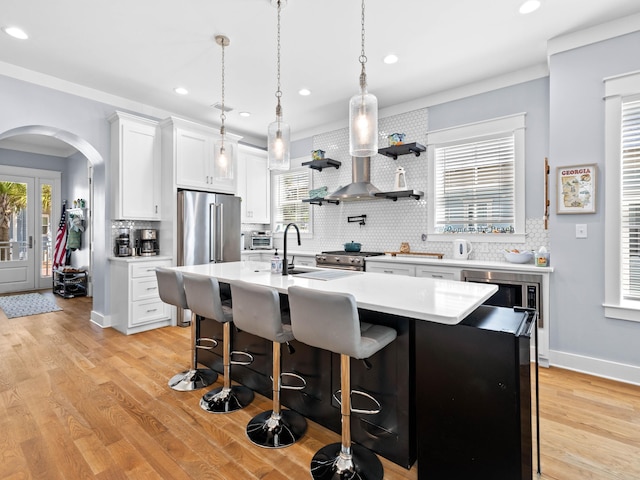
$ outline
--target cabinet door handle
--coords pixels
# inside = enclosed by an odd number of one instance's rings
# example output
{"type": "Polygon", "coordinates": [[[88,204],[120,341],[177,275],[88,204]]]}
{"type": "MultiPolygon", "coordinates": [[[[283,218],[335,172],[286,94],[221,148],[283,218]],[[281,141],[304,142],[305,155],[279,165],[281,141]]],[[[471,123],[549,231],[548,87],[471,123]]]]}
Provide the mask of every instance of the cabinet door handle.
{"type": "Polygon", "coordinates": [[[157,287],[147,287],[147,290],[157,290],[157,287]]]}
{"type": "Polygon", "coordinates": [[[439,274],[441,275],[436,274],[432,274],[432,278],[444,278],[443,275],[439,274]]]}
{"type": "Polygon", "coordinates": [[[392,274],[395,272],[392,270],[384,270],[383,272],[385,273],[392,274]]]}
{"type": "Polygon", "coordinates": [[[155,212],[157,215],[158,211],[158,205],[155,205],[155,212]]]}
{"type": "Polygon", "coordinates": [[[154,312],[158,310],[157,308],[153,309],[148,309],[147,312],[148,313],[154,312]]]}

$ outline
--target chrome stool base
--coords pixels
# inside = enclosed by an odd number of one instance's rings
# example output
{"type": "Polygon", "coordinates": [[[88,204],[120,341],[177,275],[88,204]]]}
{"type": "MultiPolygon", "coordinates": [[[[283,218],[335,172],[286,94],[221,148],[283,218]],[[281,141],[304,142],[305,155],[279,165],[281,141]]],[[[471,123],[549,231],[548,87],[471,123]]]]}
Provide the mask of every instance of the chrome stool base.
{"type": "Polygon", "coordinates": [[[382,480],[384,476],[382,464],[376,455],[368,449],[356,444],[351,445],[351,455],[345,455],[341,453],[342,443],[335,443],[326,446],[319,450],[314,456],[311,462],[311,474],[313,479],[318,480],[382,480]]]}
{"type": "Polygon", "coordinates": [[[191,391],[206,387],[216,382],[218,376],[217,373],[209,369],[199,368],[201,369],[188,370],[175,375],[168,381],[169,388],[179,391],[191,391]]]}
{"type": "Polygon", "coordinates": [[[238,385],[228,388],[220,387],[205,394],[200,401],[200,407],[204,410],[211,413],[229,413],[243,408],[250,404],[254,397],[254,392],[250,389],[243,386],[238,385]]]}
{"type": "Polygon", "coordinates": [[[279,415],[274,415],[273,410],[269,410],[256,415],[247,425],[246,432],[249,439],[256,445],[267,448],[279,448],[286,447],[293,444],[303,436],[307,428],[307,424],[305,418],[298,413],[290,410],[282,410],[279,415]]]}

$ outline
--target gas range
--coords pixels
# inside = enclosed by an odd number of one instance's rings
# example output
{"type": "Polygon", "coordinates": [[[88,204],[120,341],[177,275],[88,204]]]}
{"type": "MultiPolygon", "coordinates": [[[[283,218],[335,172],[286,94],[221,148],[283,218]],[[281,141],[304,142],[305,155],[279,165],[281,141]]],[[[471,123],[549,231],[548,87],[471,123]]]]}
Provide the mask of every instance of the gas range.
{"type": "Polygon", "coordinates": [[[316,266],[318,267],[339,269],[357,271],[365,271],[365,257],[384,255],[384,252],[347,252],[342,250],[340,251],[329,251],[316,254],[316,266]]]}

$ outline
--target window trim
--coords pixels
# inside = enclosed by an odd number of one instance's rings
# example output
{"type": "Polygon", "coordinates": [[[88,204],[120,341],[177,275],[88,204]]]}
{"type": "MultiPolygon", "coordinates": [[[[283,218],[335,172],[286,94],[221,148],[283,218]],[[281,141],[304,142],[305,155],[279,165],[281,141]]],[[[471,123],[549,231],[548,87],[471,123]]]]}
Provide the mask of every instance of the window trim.
{"type": "Polygon", "coordinates": [[[511,115],[478,122],[427,132],[427,149],[429,184],[427,217],[427,230],[430,240],[443,241],[449,240],[454,237],[477,241],[480,234],[462,233],[439,233],[435,231],[435,149],[436,145],[467,141],[476,138],[490,137],[499,134],[514,133],[515,177],[515,233],[511,234],[504,233],[496,234],[482,234],[482,241],[496,243],[502,242],[517,243],[525,243],[526,238],[525,197],[525,126],[526,112],[511,115]]]}
{"type": "MultiPolygon", "coordinates": [[[[308,174],[309,182],[309,190],[313,189],[313,177],[311,169],[301,166],[302,161],[307,161],[306,157],[293,159],[292,158],[291,163],[292,167],[287,171],[272,171],[270,176],[272,197],[271,200],[271,221],[270,226],[274,238],[283,238],[283,232],[275,232],[276,215],[278,204],[277,192],[278,192],[276,176],[288,173],[305,172],[308,174]]],[[[306,232],[301,232],[301,238],[309,239],[313,237],[314,210],[309,204],[309,230],[306,232]]]]}
{"type": "Polygon", "coordinates": [[[605,264],[604,281],[605,285],[604,300],[604,309],[605,317],[624,320],[640,322],[640,301],[623,299],[621,291],[621,205],[621,196],[622,192],[620,188],[621,170],[620,160],[621,156],[621,133],[622,103],[628,99],[634,99],[640,95],[640,72],[630,73],[605,79],[605,166],[606,170],[605,181],[605,264]]]}

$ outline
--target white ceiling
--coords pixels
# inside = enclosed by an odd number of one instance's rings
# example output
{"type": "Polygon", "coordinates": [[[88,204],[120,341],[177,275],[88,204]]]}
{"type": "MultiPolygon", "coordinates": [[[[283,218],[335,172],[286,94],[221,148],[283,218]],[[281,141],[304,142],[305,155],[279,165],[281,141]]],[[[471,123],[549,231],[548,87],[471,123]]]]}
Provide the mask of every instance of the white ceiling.
{"type": "MultiPolygon", "coordinates": [[[[120,0],[98,1],[76,0],[2,0],[0,26],[20,25],[31,37],[24,42],[0,33],[0,74],[34,78],[38,83],[51,83],[52,78],[33,74],[37,72],[75,84],[79,93],[121,106],[138,106],[137,110],[151,114],[161,111],[218,126],[220,111],[210,106],[221,100],[221,49],[212,38],[219,33],[228,36],[232,42],[226,49],[226,104],[235,109],[227,114],[227,131],[265,141],[267,126],[275,117],[276,63],[276,10],[269,0],[120,0]],[[189,96],[178,96],[172,89],[179,85],[189,89],[189,96]],[[239,111],[251,111],[252,117],[240,118],[239,111]],[[99,92],[121,97],[118,101],[99,92]]],[[[544,72],[547,59],[547,41],[552,38],[640,12],[639,0],[542,0],[542,8],[528,16],[518,14],[519,0],[366,0],[366,47],[369,90],[377,96],[381,109],[518,71],[537,68],[544,72]],[[385,65],[381,59],[390,52],[401,57],[396,65],[385,65]]],[[[308,136],[319,126],[333,125],[346,126],[349,99],[358,89],[360,42],[360,0],[290,0],[282,12],[282,98],[284,118],[291,126],[293,139],[308,136]],[[296,92],[305,86],[313,95],[304,98],[296,92]]],[[[76,87],[65,83],[68,92],[76,87]]]]}

